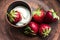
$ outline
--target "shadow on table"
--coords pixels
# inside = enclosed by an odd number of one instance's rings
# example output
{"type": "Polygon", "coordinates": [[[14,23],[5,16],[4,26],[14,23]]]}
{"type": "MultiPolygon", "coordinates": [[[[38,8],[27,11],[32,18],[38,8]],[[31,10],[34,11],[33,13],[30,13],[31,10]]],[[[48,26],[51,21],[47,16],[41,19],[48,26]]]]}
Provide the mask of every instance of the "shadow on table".
{"type": "Polygon", "coordinates": [[[9,34],[10,35],[12,39],[16,39],[17,40],[17,39],[19,40],[23,40],[27,39],[25,40],[29,39],[27,40],[31,39],[35,39],[38,40],[36,39],[41,40],[52,40],[54,38],[55,34],[57,31],[56,31],[58,27],[57,23],[58,25],[58,22],[54,22],[54,23],[49,24],[52,28],[52,30],[48,37],[45,37],[45,38],[38,35],[37,36],[33,36],[29,35],[29,36],[24,34],[23,32],[24,30],[23,29],[25,28],[16,28],[11,26],[7,29],[9,34]]]}

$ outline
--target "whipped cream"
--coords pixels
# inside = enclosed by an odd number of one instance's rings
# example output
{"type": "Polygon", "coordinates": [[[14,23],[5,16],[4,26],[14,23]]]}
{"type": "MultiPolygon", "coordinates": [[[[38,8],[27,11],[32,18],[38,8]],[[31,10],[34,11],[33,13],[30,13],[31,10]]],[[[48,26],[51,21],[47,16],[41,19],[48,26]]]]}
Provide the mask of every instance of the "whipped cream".
{"type": "Polygon", "coordinates": [[[20,12],[22,19],[21,21],[20,19],[20,21],[16,23],[16,25],[21,27],[22,26],[23,26],[29,22],[30,20],[31,14],[30,16],[30,11],[26,8],[22,6],[18,6],[13,9],[14,10],[20,12]]]}

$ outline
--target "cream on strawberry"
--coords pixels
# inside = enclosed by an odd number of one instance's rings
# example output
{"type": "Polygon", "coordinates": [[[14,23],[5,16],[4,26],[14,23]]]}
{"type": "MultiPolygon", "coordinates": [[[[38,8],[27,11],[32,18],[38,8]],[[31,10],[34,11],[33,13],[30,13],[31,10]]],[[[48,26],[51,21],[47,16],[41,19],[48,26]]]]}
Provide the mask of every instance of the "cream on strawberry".
{"type": "Polygon", "coordinates": [[[28,23],[30,20],[31,14],[30,16],[30,11],[26,8],[22,6],[18,6],[16,7],[12,10],[20,12],[22,19],[21,21],[20,19],[20,21],[16,23],[16,25],[21,27],[22,26],[28,23]]]}

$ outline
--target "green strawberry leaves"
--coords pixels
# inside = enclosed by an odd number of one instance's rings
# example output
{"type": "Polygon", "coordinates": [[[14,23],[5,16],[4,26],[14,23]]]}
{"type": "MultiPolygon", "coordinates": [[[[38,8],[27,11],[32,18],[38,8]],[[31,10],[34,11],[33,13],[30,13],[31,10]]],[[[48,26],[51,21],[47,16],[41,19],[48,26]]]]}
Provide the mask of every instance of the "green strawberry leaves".
{"type": "Polygon", "coordinates": [[[59,16],[57,16],[55,11],[53,9],[49,10],[52,12],[53,18],[57,18],[59,21],[59,16]]]}
{"type": "Polygon", "coordinates": [[[12,17],[9,13],[8,15],[9,19],[11,23],[12,23],[14,19],[12,17]]]}
{"type": "Polygon", "coordinates": [[[40,9],[39,7],[37,10],[32,12],[32,15],[36,15],[35,14],[39,16],[40,16],[40,12],[41,14],[40,9]]]}
{"type": "Polygon", "coordinates": [[[11,23],[13,22],[15,17],[17,17],[13,14],[15,14],[15,11],[13,10],[11,10],[11,12],[7,14],[11,23]]]}
{"type": "Polygon", "coordinates": [[[16,17],[14,14],[17,12],[13,10],[11,10],[10,14],[12,17],[16,17]]]}
{"type": "Polygon", "coordinates": [[[48,29],[44,29],[42,33],[44,37],[48,36],[49,32],[50,34],[51,28],[48,29]]]}
{"type": "Polygon", "coordinates": [[[28,35],[28,34],[35,35],[37,35],[33,33],[35,32],[32,30],[31,29],[28,25],[25,29],[24,33],[28,35]]]}

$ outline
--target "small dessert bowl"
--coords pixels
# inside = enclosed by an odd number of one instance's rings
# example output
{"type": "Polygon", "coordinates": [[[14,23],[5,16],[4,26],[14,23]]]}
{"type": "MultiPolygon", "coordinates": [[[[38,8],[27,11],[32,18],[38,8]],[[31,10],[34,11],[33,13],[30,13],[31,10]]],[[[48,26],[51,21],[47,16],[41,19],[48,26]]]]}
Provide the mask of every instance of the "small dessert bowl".
{"type": "MultiPolygon", "coordinates": [[[[32,18],[31,9],[29,5],[25,2],[21,1],[17,1],[15,2],[14,2],[10,5],[9,6],[7,10],[6,19],[9,24],[14,27],[18,27],[16,28],[20,27],[24,27],[25,26],[30,22],[32,18]],[[7,14],[9,14],[11,10],[15,8],[16,7],[18,6],[21,6],[27,8],[29,10],[30,14],[30,19],[27,23],[26,21],[26,24],[22,25],[19,26],[14,24],[10,22],[7,14]]],[[[24,12],[24,11],[23,10],[23,12],[24,12]]],[[[23,19],[23,21],[24,21],[24,20],[23,19]]]]}

